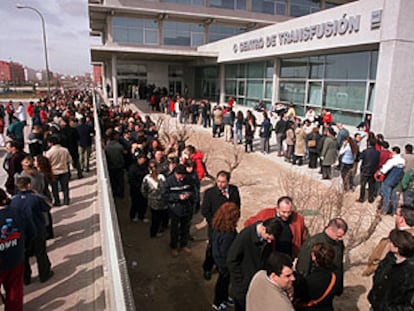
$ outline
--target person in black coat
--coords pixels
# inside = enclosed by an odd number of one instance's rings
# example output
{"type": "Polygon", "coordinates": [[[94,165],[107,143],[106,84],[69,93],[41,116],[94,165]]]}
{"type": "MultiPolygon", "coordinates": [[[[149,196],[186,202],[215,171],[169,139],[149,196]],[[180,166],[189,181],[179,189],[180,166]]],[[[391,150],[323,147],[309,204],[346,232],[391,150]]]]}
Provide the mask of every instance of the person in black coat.
{"type": "Polygon", "coordinates": [[[246,303],[246,296],[250,282],[256,272],[264,268],[267,259],[272,251],[272,243],[277,240],[281,233],[283,228],[279,220],[272,218],[262,222],[257,222],[243,229],[236,237],[231,246],[227,255],[227,266],[230,272],[231,294],[235,303],[235,311],[244,311],[246,303]]]}
{"type": "Polygon", "coordinates": [[[213,217],[212,228],[212,254],[219,273],[216,283],[213,308],[221,310],[221,309],[225,310],[226,305],[229,295],[228,295],[230,280],[230,276],[226,261],[228,252],[237,234],[237,224],[240,217],[240,209],[234,202],[225,202],[218,210],[213,217]]]}
{"type": "Polygon", "coordinates": [[[359,156],[359,160],[361,161],[360,172],[360,194],[359,198],[356,202],[365,202],[365,197],[366,185],[368,182],[368,200],[371,204],[375,199],[375,185],[374,174],[378,168],[380,156],[380,152],[375,149],[376,141],[372,137],[368,142],[368,146],[359,156]]]}
{"type": "Polygon", "coordinates": [[[211,226],[214,215],[221,205],[227,202],[234,202],[240,209],[241,205],[240,195],[237,186],[229,184],[231,176],[229,172],[223,171],[219,171],[216,177],[216,185],[206,190],[204,196],[201,209],[202,215],[205,217],[208,224],[208,234],[209,242],[206,249],[205,259],[203,265],[204,277],[207,281],[211,279],[211,274],[214,264],[214,260],[212,254],[211,244],[212,232],[211,226]]]}
{"type": "Polygon", "coordinates": [[[333,311],[333,300],[336,295],[340,295],[343,290],[343,278],[342,273],[334,269],[334,260],[335,254],[333,248],[329,245],[325,243],[317,243],[312,248],[312,258],[315,268],[305,277],[299,274],[295,275],[294,289],[296,310],[308,310],[329,311],[333,311]]]}
{"type": "Polygon", "coordinates": [[[25,253],[25,261],[24,282],[26,285],[30,284],[32,271],[30,261],[30,256],[36,256],[39,278],[41,283],[45,282],[53,276],[53,272],[51,269],[51,263],[47,254],[46,241],[47,232],[46,227],[46,216],[51,207],[46,202],[44,198],[34,193],[31,187],[31,181],[29,177],[19,177],[16,181],[16,185],[19,191],[12,199],[9,205],[10,208],[18,210],[23,215],[24,215],[32,221],[35,228],[35,232],[32,238],[32,242],[30,247],[26,248],[25,253]]]}
{"type": "Polygon", "coordinates": [[[178,164],[174,171],[174,173],[168,176],[162,188],[162,194],[168,205],[170,213],[171,224],[170,233],[170,242],[171,254],[174,258],[178,256],[178,244],[181,248],[185,253],[190,254],[192,250],[188,247],[189,233],[193,211],[193,207],[195,196],[195,192],[192,179],[188,176],[186,167],[182,164],[178,164]]]}
{"type": "Polygon", "coordinates": [[[147,199],[142,195],[141,190],[141,186],[144,178],[149,172],[148,168],[147,159],[145,153],[139,149],[134,153],[134,162],[130,166],[128,170],[128,178],[130,193],[131,201],[130,212],[129,214],[131,221],[136,222],[139,220],[145,223],[150,222],[145,217],[146,212],[148,204],[147,199]]]}
{"type": "Polygon", "coordinates": [[[414,310],[414,236],[405,230],[393,229],[390,233],[389,237],[390,241],[390,251],[384,259],[380,263],[373,278],[373,286],[368,295],[368,299],[371,304],[374,311],[405,310],[414,310]]]}
{"type": "Polygon", "coordinates": [[[317,165],[319,154],[318,147],[322,138],[317,127],[312,128],[312,132],[307,135],[306,139],[306,143],[308,147],[309,157],[309,162],[308,166],[312,169],[317,168],[317,165]],[[313,146],[309,146],[308,142],[313,140],[315,141],[315,145],[313,146]]]}

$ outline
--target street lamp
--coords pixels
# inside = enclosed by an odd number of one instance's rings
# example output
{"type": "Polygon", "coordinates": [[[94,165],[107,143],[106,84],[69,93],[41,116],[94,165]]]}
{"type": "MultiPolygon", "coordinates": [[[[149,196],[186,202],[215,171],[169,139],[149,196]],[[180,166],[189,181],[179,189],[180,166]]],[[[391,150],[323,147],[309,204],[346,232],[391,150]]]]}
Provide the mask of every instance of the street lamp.
{"type": "Polygon", "coordinates": [[[49,71],[48,60],[47,51],[46,38],[45,23],[44,18],[40,11],[38,9],[28,6],[19,4],[15,4],[18,9],[29,9],[37,13],[41,19],[42,24],[43,40],[44,55],[45,59],[46,71],[47,77],[46,77],[48,92],[48,98],[50,98],[50,90],[49,71]]]}

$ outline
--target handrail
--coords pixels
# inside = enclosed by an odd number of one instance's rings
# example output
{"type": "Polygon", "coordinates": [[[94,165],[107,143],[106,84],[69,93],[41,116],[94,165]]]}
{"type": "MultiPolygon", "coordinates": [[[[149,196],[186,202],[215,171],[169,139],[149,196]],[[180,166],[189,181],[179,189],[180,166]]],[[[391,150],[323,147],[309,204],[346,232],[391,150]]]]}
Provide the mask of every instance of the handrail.
{"type": "Polygon", "coordinates": [[[100,126],[98,115],[98,110],[102,103],[103,98],[97,98],[98,95],[94,90],[93,97],[95,132],[96,157],[98,181],[98,195],[100,214],[101,234],[102,240],[104,273],[107,284],[105,292],[107,309],[121,311],[125,310],[132,311],[136,310],[131,288],[126,261],[124,255],[116,210],[109,180],[105,154],[102,145],[100,126]]]}

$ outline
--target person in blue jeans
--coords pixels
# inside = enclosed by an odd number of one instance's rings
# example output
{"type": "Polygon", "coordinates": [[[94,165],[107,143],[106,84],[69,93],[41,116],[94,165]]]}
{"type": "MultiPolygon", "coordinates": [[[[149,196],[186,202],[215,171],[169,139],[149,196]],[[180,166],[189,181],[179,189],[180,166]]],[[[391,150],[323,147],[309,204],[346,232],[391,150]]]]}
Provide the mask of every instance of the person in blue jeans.
{"type": "Polygon", "coordinates": [[[381,167],[380,171],[380,175],[386,175],[381,187],[382,195],[383,198],[382,203],[382,212],[385,214],[389,213],[394,214],[396,210],[397,198],[396,193],[396,189],[404,174],[405,160],[401,157],[400,152],[400,148],[396,146],[392,148],[392,155],[390,159],[381,167]],[[389,209],[390,203],[392,204],[391,211],[389,209]]]}

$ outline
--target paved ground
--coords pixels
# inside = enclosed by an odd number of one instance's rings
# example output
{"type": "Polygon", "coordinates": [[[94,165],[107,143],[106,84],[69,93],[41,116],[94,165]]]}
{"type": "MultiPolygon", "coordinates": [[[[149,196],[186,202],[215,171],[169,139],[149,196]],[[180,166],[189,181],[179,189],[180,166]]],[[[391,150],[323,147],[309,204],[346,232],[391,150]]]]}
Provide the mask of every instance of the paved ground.
{"type": "MultiPolygon", "coordinates": [[[[55,238],[47,242],[47,246],[49,257],[52,263],[53,277],[45,283],[40,283],[38,279],[36,262],[32,257],[32,283],[24,288],[24,310],[32,311],[39,310],[105,310],[104,282],[102,260],[101,240],[99,222],[99,213],[97,207],[97,182],[95,161],[94,158],[90,173],[85,173],[84,179],[71,179],[70,184],[71,205],[52,208],[55,238]]],[[[6,174],[0,168],[0,185],[4,185],[6,174]]],[[[0,157],[4,155],[4,148],[0,148],[0,157]]],[[[72,177],[77,176],[74,171],[72,177]]],[[[2,304],[0,310],[5,309],[2,304]]]]}

